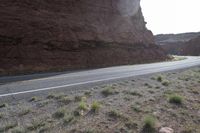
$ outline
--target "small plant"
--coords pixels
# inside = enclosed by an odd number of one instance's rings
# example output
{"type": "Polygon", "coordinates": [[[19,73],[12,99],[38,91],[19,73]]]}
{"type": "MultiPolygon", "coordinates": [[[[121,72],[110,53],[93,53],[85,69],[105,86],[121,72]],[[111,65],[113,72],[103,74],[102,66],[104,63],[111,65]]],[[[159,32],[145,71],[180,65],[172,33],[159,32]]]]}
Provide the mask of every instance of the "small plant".
{"type": "Polygon", "coordinates": [[[185,125],[184,129],[180,132],[182,133],[196,133],[196,127],[191,123],[187,124],[189,125],[185,125]]]}
{"type": "Polygon", "coordinates": [[[144,124],[143,128],[144,132],[146,132],[150,133],[155,132],[156,118],[152,116],[148,115],[150,116],[146,116],[144,119],[144,124]]]}
{"type": "Polygon", "coordinates": [[[1,127],[0,128],[0,132],[4,132],[17,126],[18,126],[18,123],[16,122],[9,122],[11,123],[7,123],[5,126],[1,127]]]}
{"type": "Polygon", "coordinates": [[[51,102],[49,100],[45,100],[40,102],[36,105],[39,107],[43,107],[49,104],[51,102]]]}
{"type": "Polygon", "coordinates": [[[61,98],[65,97],[65,94],[63,93],[59,93],[55,95],[55,99],[58,100],[63,99],[61,98]]]}
{"type": "Polygon", "coordinates": [[[63,123],[66,125],[70,123],[75,120],[74,116],[70,115],[68,115],[63,118],[63,123]]]}
{"type": "Polygon", "coordinates": [[[49,131],[50,131],[51,127],[50,124],[45,124],[44,126],[39,129],[39,133],[45,133],[49,131]]]}
{"type": "Polygon", "coordinates": [[[4,114],[2,113],[0,113],[0,119],[3,118],[4,114]]]}
{"type": "Polygon", "coordinates": [[[164,80],[162,83],[162,85],[167,86],[169,86],[170,82],[168,80],[164,80]]]}
{"type": "Polygon", "coordinates": [[[140,106],[136,105],[132,105],[134,106],[131,106],[131,109],[136,112],[141,112],[142,110],[141,111],[140,106]]]}
{"type": "Polygon", "coordinates": [[[57,110],[53,115],[53,117],[59,119],[64,117],[66,112],[64,108],[61,108],[57,110]]]}
{"type": "Polygon", "coordinates": [[[137,96],[141,97],[143,95],[136,91],[125,91],[126,94],[129,94],[133,96],[137,96]]]}
{"type": "Polygon", "coordinates": [[[64,97],[61,97],[58,101],[65,104],[69,104],[72,100],[68,97],[66,96],[62,96],[64,97]]]}
{"type": "Polygon", "coordinates": [[[57,96],[54,94],[49,94],[47,97],[47,99],[53,99],[57,96]]]}
{"type": "Polygon", "coordinates": [[[108,116],[114,118],[119,118],[123,115],[122,114],[115,110],[112,110],[108,112],[108,116]]]}
{"type": "Polygon", "coordinates": [[[91,91],[86,91],[84,94],[89,97],[90,95],[91,97],[91,91]]]}
{"type": "Polygon", "coordinates": [[[82,96],[75,96],[74,100],[75,98],[75,102],[79,102],[82,101],[82,96]]]}
{"type": "Polygon", "coordinates": [[[21,110],[18,115],[21,116],[27,115],[27,114],[31,112],[31,111],[32,110],[28,109],[25,108],[21,110]]]}
{"type": "Polygon", "coordinates": [[[141,97],[143,95],[141,94],[140,93],[135,91],[131,91],[130,94],[134,96],[138,96],[141,97]]]}
{"type": "Polygon", "coordinates": [[[3,108],[8,106],[8,104],[4,103],[2,104],[0,104],[0,108],[3,108]]]}
{"type": "Polygon", "coordinates": [[[169,102],[171,103],[178,104],[182,104],[183,102],[183,97],[182,96],[175,94],[173,94],[169,96],[169,102]]]}
{"type": "Polygon", "coordinates": [[[15,128],[11,130],[11,133],[25,133],[25,130],[23,128],[19,127],[15,127],[15,128]]]}
{"type": "Polygon", "coordinates": [[[152,88],[152,85],[148,84],[150,83],[146,83],[143,85],[149,87],[147,88],[152,88]]]}
{"type": "Polygon", "coordinates": [[[124,100],[129,101],[131,100],[131,98],[127,96],[126,97],[125,95],[124,100]]]}
{"type": "Polygon", "coordinates": [[[94,101],[91,106],[92,111],[97,112],[100,108],[101,106],[99,102],[95,101],[94,101]]]}
{"type": "Polygon", "coordinates": [[[45,122],[41,120],[33,120],[31,124],[31,125],[28,126],[27,129],[32,131],[35,130],[39,129],[40,128],[45,126],[45,122]]]}
{"type": "Polygon", "coordinates": [[[81,101],[85,101],[86,102],[87,101],[87,97],[83,96],[81,101]]]}
{"type": "Polygon", "coordinates": [[[113,88],[109,86],[105,88],[102,92],[103,95],[107,97],[108,96],[114,94],[113,88]]]}
{"type": "Polygon", "coordinates": [[[157,81],[162,82],[163,79],[162,76],[158,76],[157,79],[157,81]]]}
{"type": "Polygon", "coordinates": [[[28,101],[33,102],[38,100],[38,97],[33,97],[28,101]]]}
{"type": "Polygon", "coordinates": [[[171,95],[175,93],[171,90],[167,90],[163,93],[166,95],[171,95]]]}
{"type": "Polygon", "coordinates": [[[152,90],[149,90],[147,91],[151,94],[152,94],[156,93],[152,90]]]}
{"type": "Polygon", "coordinates": [[[125,126],[129,129],[137,129],[138,128],[138,124],[131,120],[129,120],[125,122],[125,126]]]}
{"type": "Polygon", "coordinates": [[[81,115],[79,111],[75,110],[73,113],[75,117],[77,117],[81,115]]]}
{"type": "Polygon", "coordinates": [[[77,107],[81,110],[87,110],[87,104],[83,101],[82,100],[79,104],[79,107],[77,107]]]}
{"type": "Polygon", "coordinates": [[[156,86],[155,89],[160,89],[160,86],[156,86]]]}

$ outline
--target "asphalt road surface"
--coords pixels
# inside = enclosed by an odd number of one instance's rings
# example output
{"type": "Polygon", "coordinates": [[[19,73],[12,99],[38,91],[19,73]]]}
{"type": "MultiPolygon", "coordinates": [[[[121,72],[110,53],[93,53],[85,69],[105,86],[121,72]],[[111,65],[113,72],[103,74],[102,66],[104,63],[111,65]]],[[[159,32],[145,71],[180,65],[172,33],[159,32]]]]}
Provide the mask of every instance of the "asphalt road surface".
{"type": "Polygon", "coordinates": [[[168,71],[182,69],[191,67],[196,66],[200,66],[200,57],[194,57],[188,56],[185,60],[169,62],[164,62],[147,64],[135,65],[130,65],[113,67],[97,69],[70,73],[69,72],[65,73],[65,72],[56,73],[38,74],[20,76],[16,76],[0,77],[0,99],[6,99],[10,98],[15,99],[18,97],[22,98],[26,96],[31,97],[29,96],[36,95],[46,94],[52,91],[58,92],[60,91],[64,91],[76,88],[80,89],[86,86],[91,85],[100,85],[106,82],[107,83],[112,82],[115,80],[119,80],[136,76],[149,74],[168,71]]]}

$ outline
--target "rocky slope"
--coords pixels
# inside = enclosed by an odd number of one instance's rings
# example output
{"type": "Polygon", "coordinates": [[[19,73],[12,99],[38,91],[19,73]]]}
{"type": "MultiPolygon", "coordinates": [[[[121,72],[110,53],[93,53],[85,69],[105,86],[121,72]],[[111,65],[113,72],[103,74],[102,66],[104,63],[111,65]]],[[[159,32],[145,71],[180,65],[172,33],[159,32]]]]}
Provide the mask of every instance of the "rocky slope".
{"type": "Polygon", "coordinates": [[[199,36],[195,38],[190,40],[191,41],[189,41],[185,43],[184,44],[182,51],[182,54],[185,55],[189,55],[200,56],[200,36],[199,36]]]}
{"type": "Polygon", "coordinates": [[[163,59],[165,58],[165,54],[158,46],[154,45],[154,40],[151,31],[147,30],[145,26],[145,22],[140,7],[140,0],[58,0],[2,0],[0,3],[0,73],[34,71],[42,71],[52,69],[74,69],[100,67],[123,64],[129,64],[154,61],[163,59]]]}
{"type": "Polygon", "coordinates": [[[170,54],[181,55],[193,55],[195,56],[200,55],[200,32],[196,32],[198,33],[192,33],[174,34],[169,34],[163,35],[165,34],[155,36],[155,40],[158,45],[162,45],[161,46],[166,52],[170,54]]]}

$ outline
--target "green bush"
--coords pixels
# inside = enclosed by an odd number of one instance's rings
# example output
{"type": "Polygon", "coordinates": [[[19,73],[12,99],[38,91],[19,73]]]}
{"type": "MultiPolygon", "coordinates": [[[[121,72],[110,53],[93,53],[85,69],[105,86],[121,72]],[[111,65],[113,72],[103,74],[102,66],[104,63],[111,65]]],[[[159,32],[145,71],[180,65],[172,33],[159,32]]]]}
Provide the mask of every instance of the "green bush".
{"type": "Polygon", "coordinates": [[[143,128],[144,132],[152,133],[155,132],[156,118],[150,115],[148,117],[147,115],[144,119],[144,124],[143,128]]]}
{"type": "Polygon", "coordinates": [[[113,118],[117,119],[115,118],[121,118],[122,116],[123,115],[119,112],[115,110],[112,110],[108,112],[108,116],[112,118],[113,118]]]}
{"type": "Polygon", "coordinates": [[[3,108],[8,106],[8,104],[4,103],[2,104],[0,104],[0,108],[3,108]]]}
{"type": "Polygon", "coordinates": [[[75,116],[69,115],[68,115],[64,117],[63,122],[65,125],[66,125],[72,122],[72,120],[73,122],[75,118],[73,117],[75,116]]]}
{"type": "Polygon", "coordinates": [[[170,82],[168,80],[164,80],[162,83],[162,85],[167,86],[169,86],[170,82]]]}
{"type": "Polygon", "coordinates": [[[102,92],[103,95],[106,96],[112,95],[114,92],[112,87],[109,86],[105,88],[102,92]]]}
{"type": "Polygon", "coordinates": [[[157,79],[157,81],[162,82],[163,79],[162,76],[158,76],[157,79]]]}
{"type": "Polygon", "coordinates": [[[33,102],[38,100],[38,97],[33,97],[28,101],[33,102]]]}
{"type": "Polygon", "coordinates": [[[45,122],[43,120],[39,119],[40,120],[33,120],[31,125],[28,126],[27,129],[32,131],[35,130],[36,130],[40,128],[45,126],[45,122]]]}
{"type": "Polygon", "coordinates": [[[95,101],[94,101],[91,106],[92,111],[97,112],[100,108],[101,106],[99,102],[95,101]]]}
{"type": "Polygon", "coordinates": [[[182,104],[183,102],[183,97],[182,96],[175,94],[173,94],[169,96],[169,102],[171,103],[178,104],[182,104]]]}
{"type": "Polygon", "coordinates": [[[87,104],[83,101],[82,100],[79,104],[79,109],[82,110],[87,110],[87,104]]]}
{"type": "Polygon", "coordinates": [[[68,104],[72,101],[69,97],[65,96],[61,97],[58,101],[64,104],[68,104]]]}
{"type": "Polygon", "coordinates": [[[12,128],[11,133],[25,133],[25,130],[24,129],[20,127],[17,127],[13,129],[12,128]]]}
{"type": "Polygon", "coordinates": [[[61,108],[57,110],[53,115],[53,117],[59,119],[59,118],[63,118],[64,117],[66,112],[64,108],[61,108]]]}

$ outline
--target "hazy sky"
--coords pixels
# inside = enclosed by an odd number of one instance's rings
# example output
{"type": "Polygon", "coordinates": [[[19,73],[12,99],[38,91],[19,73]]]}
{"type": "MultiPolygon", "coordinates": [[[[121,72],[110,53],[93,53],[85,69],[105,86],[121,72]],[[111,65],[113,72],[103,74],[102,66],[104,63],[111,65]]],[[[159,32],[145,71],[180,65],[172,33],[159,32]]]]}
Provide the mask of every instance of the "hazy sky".
{"type": "Polygon", "coordinates": [[[141,3],[143,14],[147,23],[147,28],[151,30],[154,34],[167,33],[176,33],[191,32],[195,32],[200,31],[200,0],[141,0],[141,3]]]}

